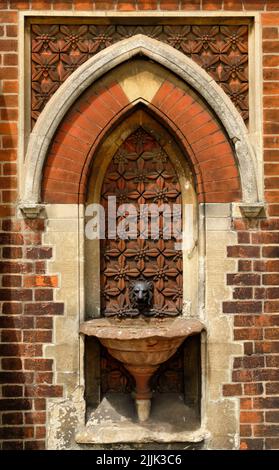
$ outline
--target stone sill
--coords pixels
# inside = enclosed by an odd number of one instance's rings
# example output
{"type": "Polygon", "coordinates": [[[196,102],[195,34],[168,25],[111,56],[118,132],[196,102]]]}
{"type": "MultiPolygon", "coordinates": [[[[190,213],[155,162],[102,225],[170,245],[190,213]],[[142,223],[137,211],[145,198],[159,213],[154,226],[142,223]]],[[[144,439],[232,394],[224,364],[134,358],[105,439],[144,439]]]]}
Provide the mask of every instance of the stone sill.
{"type": "Polygon", "coordinates": [[[147,443],[169,443],[180,442],[197,443],[203,441],[210,436],[205,430],[201,429],[194,431],[188,431],[174,432],[170,429],[166,429],[166,425],[161,426],[165,429],[151,429],[148,425],[144,426],[140,425],[123,423],[115,424],[117,423],[110,424],[109,423],[102,425],[98,425],[90,427],[85,427],[77,432],[75,438],[77,444],[119,444],[124,443],[128,444],[147,443]]]}
{"type": "Polygon", "coordinates": [[[209,433],[201,426],[199,421],[195,416],[194,410],[186,406],[177,394],[162,394],[154,398],[153,412],[150,419],[143,423],[138,423],[133,413],[134,405],[131,397],[119,394],[111,394],[104,398],[96,410],[90,413],[86,426],[80,426],[76,433],[75,438],[76,443],[81,444],[123,444],[162,443],[173,443],[178,442],[198,443],[203,441],[209,437],[209,433]]]}

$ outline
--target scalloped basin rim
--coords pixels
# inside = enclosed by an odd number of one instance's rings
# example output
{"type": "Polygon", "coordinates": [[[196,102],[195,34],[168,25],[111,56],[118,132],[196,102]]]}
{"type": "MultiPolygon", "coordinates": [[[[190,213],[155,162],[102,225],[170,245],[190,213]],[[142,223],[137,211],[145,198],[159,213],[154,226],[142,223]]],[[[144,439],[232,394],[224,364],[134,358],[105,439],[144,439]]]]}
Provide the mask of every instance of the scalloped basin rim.
{"type": "Polygon", "coordinates": [[[181,318],[168,318],[160,319],[154,318],[148,319],[144,318],[130,319],[127,318],[123,319],[99,318],[87,321],[81,324],[80,328],[80,332],[88,336],[94,336],[101,339],[123,339],[121,340],[152,338],[158,337],[171,338],[180,338],[199,333],[203,330],[205,330],[205,325],[198,320],[180,317],[181,318]]]}

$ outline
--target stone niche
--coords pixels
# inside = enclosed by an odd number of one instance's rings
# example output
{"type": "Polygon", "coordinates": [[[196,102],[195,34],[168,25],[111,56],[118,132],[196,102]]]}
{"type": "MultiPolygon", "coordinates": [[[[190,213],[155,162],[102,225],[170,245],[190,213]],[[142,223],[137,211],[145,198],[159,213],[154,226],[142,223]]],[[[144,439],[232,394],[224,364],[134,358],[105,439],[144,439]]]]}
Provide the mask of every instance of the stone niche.
{"type": "MultiPolygon", "coordinates": [[[[236,261],[226,257],[227,246],[237,243],[235,234],[231,229],[231,204],[227,202],[210,203],[198,199],[197,189],[200,184],[186,149],[161,114],[156,114],[149,105],[165,80],[191,96],[199,106],[208,107],[208,116],[218,123],[217,117],[196,91],[167,69],[145,58],[137,56],[114,69],[91,85],[90,93],[98,94],[99,90],[113,82],[120,85],[130,104],[124,112],[105,129],[90,158],[92,163],[88,171],[85,204],[44,204],[48,220],[44,243],[55,247],[56,256],[49,263],[49,272],[61,272],[61,286],[56,298],[66,303],[65,316],[55,319],[55,343],[45,348],[45,356],[55,359],[57,380],[64,385],[65,397],[49,401],[48,449],[100,448],[114,447],[129,448],[164,448],[167,442],[173,448],[198,448],[229,449],[238,447],[238,398],[223,397],[222,385],[230,382],[232,357],[242,354],[242,343],[233,341],[232,318],[222,313],[222,302],[230,299],[231,293],[225,282],[226,273],[236,272],[236,261]],[[125,289],[131,273],[133,278],[140,275],[140,270],[142,275],[154,281],[157,290],[153,298],[163,311],[165,304],[184,318],[199,320],[204,326],[203,331],[187,338],[174,355],[161,365],[150,382],[153,394],[150,418],[147,423],[138,423],[132,394],[134,381],[122,364],[113,359],[97,339],[79,333],[81,323],[102,317],[104,306],[103,299],[104,275],[115,282],[107,294],[111,306],[115,304],[125,311],[125,289]],[[85,238],[85,229],[93,215],[88,208],[96,202],[106,206],[106,194],[111,190],[120,193],[125,188],[132,192],[133,167],[131,162],[127,171],[124,186],[114,178],[115,155],[119,157],[117,164],[121,165],[121,149],[128,143],[129,157],[139,170],[137,186],[150,176],[149,196],[154,198],[151,193],[165,188],[153,183],[152,167],[145,173],[137,157],[143,157],[139,147],[129,148],[129,138],[139,131],[147,135],[147,147],[144,151],[147,163],[152,149],[151,139],[156,142],[163,158],[167,155],[174,175],[171,194],[177,196],[184,207],[181,217],[183,233],[192,233],[185,246],[183,240],[180,246],[180,264],[172,259],[172,248],[167,239],[165,251],[160,244],[161,255],[156,255],[157,245],[148,254],[141,245],[141,255],[135,254],[135,247],[130,245],[128,254],[122,255],[126,249],[117,240],[108,255],[101,241],[85,238]],[[122,256],[133,262],[127,268],[126,276],[113,270],[117,264],[124,268],[118,258],[122,256]],[[153,272],[157,262],[161,274],[153,272]]],[[[137,198],[143,197],[144,190],[139,187],[137,198]]],[[[224,132],[230,149],[231,143],[224,132]]]]}
{"type": "MultiPolygon", "coordinates": [[[[117,211],[121,202],[132,202],[137,206],[162,199],[166,203],[186,206],[188,211],[181,214],[179,223],[191,233],[187,247],[181,239],[176,250],[174,238],[169,236],[165,241],[163,235],[155,240],[148,239],[85,240],[85,287],[87,320],[101,316],[107,311],[113,316],[120,312],[123,318],[130,307],[129,303],[128,286],[133,279],[146,278],[154,283],[153,302],[161,319],[169,313],[179,317],[196,318],[198,274],[198,239],[197,206],[193,175],[181,150],[168,131],[139,105],[136,109],[105,138],[95,157],[91,172],[87,205],[99,202],[107,209],[108,196],[117,195],[116,204],[117,211]]],[[[150,415],[147,421],[139,423],[133,398],[135,387],[134,379],[121,362],[111,356],[95,337],[85,335],[85,355],[84,359],[85,377],[86,425],[77,432],[76,441],[80,444],[103,444],[130,443],[139,444],[151,442],[164,443],[186,442],[199,443],[203,441],[206,432],[201,427],[202,366],[201,351],[201,334],[197,331],[195,335],[188,337],[171,357],[160,365],[150,380],[152,394],[150,415]]],[[[122,325],[127,321],[137,326],[137,319],[122,319],[122,325]]],[[[131,66],[138,71],[144,64],[137,62],[131,66]]],[[[90,215],[84,222],[90,224],[90,215]]]]}

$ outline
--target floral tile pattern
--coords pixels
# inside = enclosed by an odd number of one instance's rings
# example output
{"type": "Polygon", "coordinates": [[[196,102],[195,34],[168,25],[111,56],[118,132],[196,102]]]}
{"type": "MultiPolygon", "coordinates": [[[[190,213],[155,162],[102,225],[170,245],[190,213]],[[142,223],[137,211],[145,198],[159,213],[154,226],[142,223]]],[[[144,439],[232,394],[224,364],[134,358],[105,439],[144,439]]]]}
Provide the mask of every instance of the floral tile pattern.
{"type": "Polygon", "coordinates": [[[166,43],[190,57],[211,75],[216,82],[220,85],[232,100],[246,122],[248,118],[248,25],[242,25],[147,25],[95,25],[89,24],[73,25],[33,24],[31,28],[32,86],[32,125],[34,125],[46,103],[63,82],[83,63],[101,50],[121,40],[139,33],[166,43]]]}

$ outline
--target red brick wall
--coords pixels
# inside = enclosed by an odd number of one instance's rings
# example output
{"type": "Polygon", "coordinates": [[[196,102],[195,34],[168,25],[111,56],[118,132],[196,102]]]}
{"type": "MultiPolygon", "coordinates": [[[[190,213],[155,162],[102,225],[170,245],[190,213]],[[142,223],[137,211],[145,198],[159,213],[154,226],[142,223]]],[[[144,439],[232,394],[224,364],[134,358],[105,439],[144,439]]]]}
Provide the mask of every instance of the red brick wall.
{"type": "Polygon", "coordinates": [[[0,399],[1,415],[0,441],[3,449],[39,449],[44,447],[46,410],[47,397],[61,396],[63,392],[61,385],[53,383],[51,360],[43,358],[43,345],[52,341],[53,316],[63,314],[63,305],[53,301],[53,290],[58,284],[58,278],[46,273],[46,260],[52,257],[52,247],[43,247],[41,238],[45,223],[39,220],[22,222],[16,218],[17,182],[18,68],[18,10],[33,8],[37,10],[83,10],[106,9],[126,11],[138,10],[187,11],[209,10],[244,11],[258,10],[262,13],[263,35],[263,75],[265,194],[268,204],[268,218],[253,224],[248,224],[240,220],[235,220],[235,228],[238,234],[238,246],[228,248],[228,256],[238,258],[238,273],[228,273],[227,282],[232,289],[232,301],[224,303],[224,313],[234,316],[235,338],[244,342],[245,356],[235,358],[231,383],[225,385],[223,390],[224,396],[238,396],[240,400],[240,429],[242,449],[279,448],[279,379],[278,375],[279,329],[279,212],[279,130],[278,122],[279,104],[278,74],[279,56],[279,1],[226,0],[222,1],[194,0],[154,0],[126,2],[116,1],[48,1],[44,0],[22,1],[0,1],[0,77],[2,84],[0,102],[0,122],[1,196],[0,206],[1,228],[1,282],[0,297],[2,312],[0,316],[1,342],[0,346],[2,395],[0,399]]]}
{"type": "MultiPolygon", "coordinates": [[[[129,101],[120,84],[112,82],[97,93],[91,90],[84,94],[74,105],[61,124],[53,140],[43,174],[42,195],[42,201],[50,203],[73,203],[84,202],[86,197],[87,178],[90,170],[91,157],[103,135],[102,130],[112,125],[113,119],[125,119],[125,111],[129,110],[129,101]]],[[[171,127],[185,149],[192,164],[197,180],[197,192],[199,201],[214,202],[224,202],[239,201],[241,197],[240,184],[238,170],[230,143],[219,123],[207,110],[205,105],[166,79],[153,98],[150,108],[171,127]]]]}

